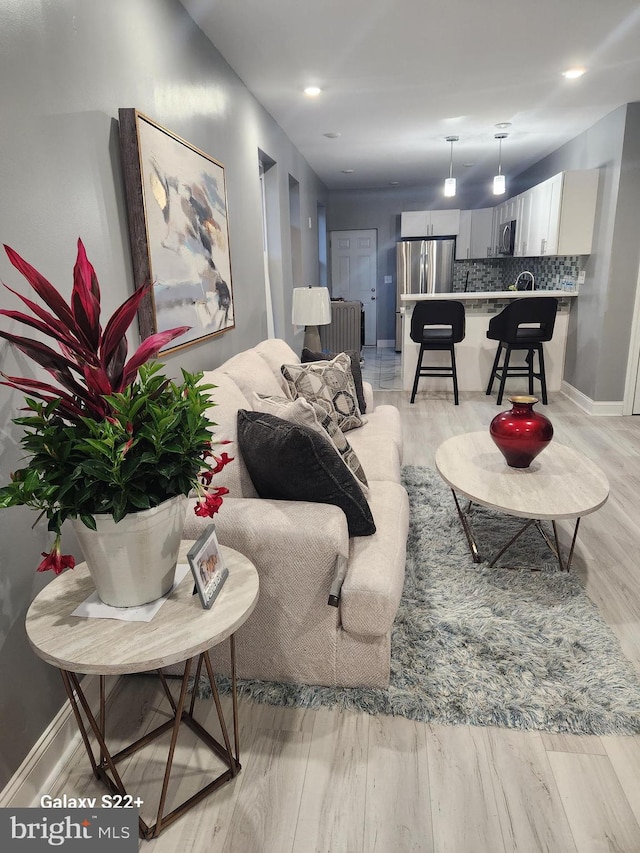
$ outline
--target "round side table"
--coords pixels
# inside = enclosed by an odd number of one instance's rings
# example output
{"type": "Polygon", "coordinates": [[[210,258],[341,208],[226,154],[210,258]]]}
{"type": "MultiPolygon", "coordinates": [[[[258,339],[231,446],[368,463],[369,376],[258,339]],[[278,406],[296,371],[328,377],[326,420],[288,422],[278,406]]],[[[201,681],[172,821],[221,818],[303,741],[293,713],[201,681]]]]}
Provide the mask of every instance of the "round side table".
{"type": "MultiPolygon", "coordinates": [[[[151,839],[214,790],[237,775],[240,769],[234,632],[247,620],[257,603],[259,588],[258,574],[253,564],[243,555],[229,547],[219,546],[229,576],[211,609],[203,609],[197,594],[193,594],[193,576],[189,571],[149,622],[129,622],[113,619],[75,617],[70,615],[95,589],[85,563],[60,575],[44,588],[31,604],[26,617],[26,631],[32,647],[39,657],[60,669],[66,691],[94,773],[113,793],[126,796],[127,792],[116,767],[117,763],[168,731],[172,732],[155,824],[149,825],[139,818],[140,837],[151,839]],[[172,711],[171,719],[112,756],[105,741],[106,710],[105,676],[147,672],[157,670],[172,711]],[[224,772],[165,816],[164,808],[180,723],[186,724],[228,767],[224,772]],[[234,749],[232,750],[227,725],[224,718],[208,650],[226,639],[230,641],[234,749]],[[220,743],[193,718],[198,687],[203,665],[209,678],[224,742],[220,743]],[[97,674],[100,678],[100,703],[97,721],[90,708],[79,681],[78,674],[97,674]],[[177,703],[173,696],[161,667],[185,662],[177,703]],[[97,740],[100,755],[95,756],[89,738],[89,728],[97,740]],[[188,685],[195,666],[195,684],[187,704],[188,685]]],[[[194,543],[183,541],[179,561],[185,564],[187,551],[194,543]]]]}

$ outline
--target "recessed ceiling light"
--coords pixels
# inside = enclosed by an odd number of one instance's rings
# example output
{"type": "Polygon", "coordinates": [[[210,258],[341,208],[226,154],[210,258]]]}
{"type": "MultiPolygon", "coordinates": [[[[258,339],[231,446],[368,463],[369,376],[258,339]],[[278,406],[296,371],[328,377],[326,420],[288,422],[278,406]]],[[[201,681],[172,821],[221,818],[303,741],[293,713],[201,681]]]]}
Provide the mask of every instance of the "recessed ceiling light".
{"type": "Polygon", "coordinates": [[[354,172],[354,169],[344,169],[343,168],[342,173],[346,174],[350,174],[354,172]]]}
{"type": "Polygon", "coordinates": [[[322,90],[316,86],[309,86],[304,89],[304,94],[310,97],[316,97],[320,95],[322,90]]]}
{"type": "Polygon", "coordinates": [[[399,181],[390,181],[389,184],[391,186],[395,186],[399,185],[399,181]]]}
{"type": "Polygon", "coordinates": [[[339,138],[342,134],[338,132],[328,132],[323,134],[326,137],[332,139],[339,138]]]}
{"type": "Polygon", "coordinates": [[[568,79],[576,79],[582,76],[586,72],[585,68],[575,67],[577,68],[572,68],[565,70],[567,71],[562,72],[562,76],[568,79]]]}
{"type": "Polygon", "coordinates": [[[495,123],[495,127],[499,129],[505,129],[512,126],[512,122],[501,122],[496,124],[495,123]]]}

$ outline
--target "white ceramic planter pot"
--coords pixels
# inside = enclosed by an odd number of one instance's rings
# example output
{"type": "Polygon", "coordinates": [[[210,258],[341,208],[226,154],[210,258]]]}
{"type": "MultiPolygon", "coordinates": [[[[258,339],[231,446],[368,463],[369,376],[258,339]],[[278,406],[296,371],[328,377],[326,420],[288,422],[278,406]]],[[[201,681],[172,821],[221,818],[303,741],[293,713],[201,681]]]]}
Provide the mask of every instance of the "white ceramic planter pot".
{"type": "Polygon", "coordinates": [[[185,496],[178,495],[151,509],[129,514],[116,524],[111,515],[95,515],[97,530],[90,530],[78,519],[72,519],[73,527],[83,551],[88,568],[100,598],[106,604],[121,607],[139,606],[159,598],[169,591],[174,581],[177,560],[188,500],[185,496]]]}

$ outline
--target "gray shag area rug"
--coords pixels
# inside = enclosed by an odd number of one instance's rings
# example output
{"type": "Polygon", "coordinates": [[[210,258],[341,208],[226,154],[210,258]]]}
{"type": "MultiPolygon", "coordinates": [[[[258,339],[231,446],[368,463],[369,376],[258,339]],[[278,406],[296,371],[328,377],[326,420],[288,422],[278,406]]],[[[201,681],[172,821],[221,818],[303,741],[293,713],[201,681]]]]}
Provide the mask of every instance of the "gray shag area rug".
{"type": "MultiPolygon", "coordinates": [[[[410,530],[408,538],[405,587],[392,635],[390,686],[385,689],[331,688],[247,680],[238,681],[239,694],[267,704],[313,708],[333,706],[375,714],[397,715],[431,723],[503,727],[561,733],[604,735],[640,733],[640,678],[575,575],[559,572],[556,561],[537,530],[531,527],[500,561],[523,568],[489,568],[485,563],[473,564],[450,492],[434,470],[406,465],[402,478],[410,499],[410,530]]],[[[476,507],[472,519],[479,542],[488,555],[495,553],[522,524],[520,520],[476,507]]],[[[229,692],[229,680],[223,677],[219,681],[221,692],[229,692]]],[[[210,693],[210,685],[201,683],[200,692],[210,693]]]]}

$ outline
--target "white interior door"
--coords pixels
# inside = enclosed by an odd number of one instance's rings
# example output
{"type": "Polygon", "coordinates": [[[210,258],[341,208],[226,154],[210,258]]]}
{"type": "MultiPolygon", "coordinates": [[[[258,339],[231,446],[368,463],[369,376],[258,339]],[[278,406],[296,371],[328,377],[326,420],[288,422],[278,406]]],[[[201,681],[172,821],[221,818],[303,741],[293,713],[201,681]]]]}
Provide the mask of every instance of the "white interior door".
{"type": "Polygon", "coordinates": [[[376,346],[377,310],[377,232],[374,228],[367,230],[330,231],[331,260],[331,292],[333,297],[341,297],[349,301],[361,301],[364,307],[364,346],[376,346]]]}

